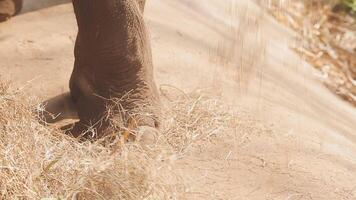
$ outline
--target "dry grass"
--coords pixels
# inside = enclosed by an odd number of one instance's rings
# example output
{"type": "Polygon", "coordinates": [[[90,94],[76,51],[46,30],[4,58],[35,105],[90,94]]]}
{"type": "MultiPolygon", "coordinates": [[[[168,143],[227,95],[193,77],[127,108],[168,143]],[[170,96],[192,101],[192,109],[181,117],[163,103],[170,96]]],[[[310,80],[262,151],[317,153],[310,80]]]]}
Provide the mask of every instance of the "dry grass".
{"type": "MultiPolygon", "coordinates": [[[[178,94],[170,89],[164,89],[165,113],[162,134],[157,143],[149,146],[143,146],[137,143],[128,143],[121,151],[116,151],[112,148],[103,145],[98,142],[86,142],[80,143],[73,139],[62,134],[58,130],[40,125],[33,114],[32,109],[36,106],[35,102],[24,95],[19,91],[12,90],[7,84],[0,84],[0,199],[39,199],[43,198],[64,199],[154,199],[184,199],[185,186],[181,184],[180,177],[174,173],[174,161],[179,157],[184,156],[184,152],[192,145],[199,140],[207,140],[212,136],[221,132],[228,126],[228,122],[232,115],[224,111],[217,99],[212,99],[202,93],[188,94],[178,94]],[[175,99],[169,99],[173,94],[175,94],[175,99]]],[[[116,144],[119,140],[114,140],[111,144],[116,144]]]]}
{"type": "Polygon", "coordinates": [[[164,134],[167,138],[167,142],[173,147],[178,156],[182,156],[192,146],[198,142],[204,142],[205,145],[209,144],[209,140],[222,133],[224,133],[231,128],[231,124],[234,119],[235,113],[222,104],[221,99],[214,97],[215,95],[203,90],[199,90],[189,94],[185,94],[185,93],[169,86],[161,87],[162,96],[164,96],[166,108],[165,109],[166,117],[164,125],[164,134]]]}
{"type": "Polygon", "coordinates": [[[333,10],[336,1],[328,0],[308,0],[288,1],[272,0],[265,4],[271,13],[276,19],[294,29],[299,35],[297,45],[293,48],[299,53],[320,72],[319,76],[324,82],[328,88],[356,106],[356,17],[341,11],[336,13],[333,10]]]}

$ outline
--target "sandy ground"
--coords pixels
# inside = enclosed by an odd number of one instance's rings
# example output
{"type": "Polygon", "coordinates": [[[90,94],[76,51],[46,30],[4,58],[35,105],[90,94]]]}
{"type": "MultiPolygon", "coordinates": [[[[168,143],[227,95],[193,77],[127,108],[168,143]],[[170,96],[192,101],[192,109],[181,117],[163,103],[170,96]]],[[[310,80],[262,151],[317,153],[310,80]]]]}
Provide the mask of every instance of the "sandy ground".
{"type": "MultiPolygon", "coordinates": [[[[310,66],[301,60],[287,46],[293,42],[293,33],[275,22],[272,18],[268,16],[252,1],[224,0],[169,0],[149,0],[146,15],[151,34],[155,66],[155,75],[158,85],[172,85],[188,92],[198,88],[209,88],[219,93],[227,104],[241,113],[241,126],[236,128],[236,132],[223,134],[211,142],[192,148],[186,157],[178,161],[178,173],[185,177],[182,181],[191,188],[187,191],[187,199],[290,199],[356,199],[356,113],[355,109],[329,92],[321,83],[310,66]]],[[[71,5],[61,0],[27,0],[23,13],[10,21],[0,25],[0,73],[2,77],[13,81],[15,85],[44,99],[68,90],[68,81],[73,65],[73,48],[76,31],[76,25],[71,5]]]]}

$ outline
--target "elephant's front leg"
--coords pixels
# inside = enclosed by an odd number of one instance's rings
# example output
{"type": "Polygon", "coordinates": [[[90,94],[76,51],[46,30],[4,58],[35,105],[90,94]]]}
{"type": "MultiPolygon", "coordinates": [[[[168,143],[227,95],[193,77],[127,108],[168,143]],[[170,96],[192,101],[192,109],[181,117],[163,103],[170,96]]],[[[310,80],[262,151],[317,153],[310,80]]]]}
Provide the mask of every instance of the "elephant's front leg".
{"type": "Polygon", "coordinates": [[[148,35],[142,13],[144,6],[145,0],[74,0],[73,4],[78,26],[78,35],[75,48],[75,64],[70,83],[70,90],[77,109],[80,122],[76,123],[72,129],[66,132],[74,136],[85,136],[91,132],[86,132],[88,128],[97,133],[96,138],[121,132],[110,126],[116,117],[123,117],[123,124],[113,126],[128,125],[128,132],[124,133],[127,137],[134,133],[153,132],[148,129],[155,130],[159,123],[157,108],[159,104],[158,92],[154,82],[151,49],[148,35]],[[107,115],[110,105],[114,106],[110,110],[111,115],[107,115]],[[119,104],[110,104],[116,100],[120,100],[119,104]]]}
{"type": "Polygon", "coordinates": [[[23,3],[23,1],[21,0],[0,0],[0,22],[5,21],[21,11],[23,3]]]}
{"type": "Polygon", "coordinates": [[[38,113],[40,121],[41,122],[46,124],[47,123],[54,123],[67,119],[76,119],[78,118],[76,106],[75,106],[70,93],[68,92],[54,97],[43,102],[44,109],[42,110],[38,113]]]}
{"type": "Polygon", "coordinates": [[[144,142],[145,143],[152,143],[158,135],[158,128],[157,119],[152,116],[146,116],[146,114],[140,113],[134,114],[132,115],[121,110],[123,107],[118,108],[119,103],[111,104],[96,96],[84,96],[83,98],[79,98],[77,102],[78,113],[80,121],[60,128],[68,135],[81,139],[89,139],[91,140],[109,136],[120,136],[123,141],[131,141],[135,140],[144,142]]]}
{"type": "Polygon", "coordinates": [[[92,140],[99,138],[98,133],[108,136],[114,134],[114,131],[110,126],[108,122],[101,122],[97,124],[91,124],[86,122],[80,121],[61,127],[61,130],[65,132],[65,134],[71,136],[80,140],[84,139],[87,140],[87,139],[92,140]]]}

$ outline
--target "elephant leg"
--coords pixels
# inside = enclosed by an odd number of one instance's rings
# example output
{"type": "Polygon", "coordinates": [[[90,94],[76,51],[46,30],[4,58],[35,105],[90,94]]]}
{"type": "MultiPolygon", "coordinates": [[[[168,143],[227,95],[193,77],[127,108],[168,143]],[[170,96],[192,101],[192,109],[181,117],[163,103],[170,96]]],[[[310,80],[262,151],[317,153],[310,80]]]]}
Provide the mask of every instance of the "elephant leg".
{"type": "Polygon", "coordinates": [[[71,96],[74,100],[74,106],[76,109],[79,120],[79,122],[73,124],[65,127],[62,129],[66,129],[65,133],[74,137],[78,137],[88,139],[92,139],[99,138],[105,135],[109,134],[110,130],[110,123],[107,117],[106,106],[107,104],[104,99],[94,94],[87,94],[82,92],[72,80],[71,83],[71,96]]]}
{"type": "Polygon", "coordinates": [[[131,117],[125,116],[129,118],[127,121],[124,121],[125,128],[122,130],[120,125],[120,129],[115,128],[115,118],[118,117],[122,119],[122,113],[117,112],[117,110],[111,115],[106,112],[106,107],[107,103],[102,102],[98,97],[90,96],[91,97],[86,96],[85,98],[81,97],[77,101],[82,103],[77,105],[78,110],[78,114],[80,121],[73,124],[68,125],[61,128],[68,135],[81,139],[88,139],[93,140],[104,137],[116,135],[120,134],[121,138],[125,141],[139,141],[145,144],[152,144],[158,134],[158,126],[155,118],[146,116],[140,116],[136,115],[131,117]]]}
{"type": "Polygon", "coordinates": [[[118,0],[97,1],[75,0],[73,4],[78,26],[78,34],[75,47],[75,64],[70,83],[70,90],[75,103],[80,121],[65,132],[76,137],[91,135],[87,130],[93,129],[96,134],[92,138],[99,138],[123,132],[124,137],[129,138],[131,133],[134,134],[143,127],[152,127],[152,131],[158,126],[158,122],[155,108],[159,103],[158,93],[153,78],[151,48],[148,35],[142,14],[146,0],[132,0],[128,1],[118,0]],[[129,118],[136,118],[133,128],[127,128],[128,132],[122,131],[122,125],[126,125],[129,118]],[[118,121],[126,124],[112,124],[118,121]],[[100,33],[96,37],[94,33],[100,33]],[[120,102],[112,102],[116,99],[120,102]]]}
{"type": "Polygon", "coordinates": [[[21,11],[23,3],[23,0],[0,0],[0,22],[5,21],[21,11]]]}
{"type": "Polygon", "coordinates": [[[94,131],[96,130],[91,131],[91,128],[94,129],[94,127],[92,127],[86,124],[81,121],[61,127],[61,130],[65,132],[65,134],[71,136],[75,138],[84,139],[95,139],[96,137],[95,133],[94,131]]]}
{"type": "Polygon", "coordinates": [[[125,140],[125,141],[130,140],[138,141],[142,144],[151,144],[155,142],[159,134],[159,129],[155,119],[154,119],[150,117],[139,117],[135,116],[137,117],[132,117],[128,120],[127,125],[127,130],[123,131],[122,135],[125,140]]]}
{"type": "Polygon", "coordinates": [[[39,117],[42,122],[49,123],[55,123],[61,121],[65,119],[75,119],[77,118],[77,114],[76,107],[73,101],[70,93],[69,92],[54,97],[42,103],[45,107],[43,112],[39,113],[39,117]]]}
{"type": "MultiPolygon", "coordinates": [[[[80,140],[94,140],[99,138],[103,136],[109,136],[114,135],[117,130],[113,128],[106,122],[101,122],[91,126],[86,124],[81,121],[61,127],[61,130],[65,132],[65,134],[71,136],[80,140]]],[[[125,130],[120,133],[122,143],[130,141],[136,141],[145,147],[146,146],[151,145],[156,143],[159,135],[159,129],[155,127],[142,125],[140,126],[135,126],[129,127],[125,130]]]]}

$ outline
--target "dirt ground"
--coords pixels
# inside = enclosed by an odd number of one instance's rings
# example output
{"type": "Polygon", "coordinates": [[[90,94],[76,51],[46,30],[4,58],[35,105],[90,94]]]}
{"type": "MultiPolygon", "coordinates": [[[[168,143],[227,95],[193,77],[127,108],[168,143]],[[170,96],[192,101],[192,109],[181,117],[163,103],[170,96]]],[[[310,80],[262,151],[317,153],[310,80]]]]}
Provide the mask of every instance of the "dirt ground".
{"type": "MultiPolygon", "coordinates": [[[[241,126],[231,133],[223,134],[208,143],[195,146],[185,157],[178,161],[178,173],[184,177],[183,183],[190,186],[187,192],[187,199],[281,199],[285,200],[310,199],[356,199],[356,112],[354,108],[328,91],[318,79],[313,68],[303,61],[287,46],[293,42],[293,33],[276,22],[252,1],[225,0],[210,0],[206,1],[194,0],[149,0],[145,15],[151,33],[155,70],[155,76],[158,86],[171,85],[188,92],[201,88],[208,88],[221,95],[225,103],[241,114],[241,126]]],[[[26,0],[23,13],[8,22],[0,24],[0,73],[2,79],[11,80],[16,86],[44,99],[68,90],[68,82],[73,64],[73,49],[76,32],[76,24],[71,5],[65,0],[26,0]]]]}

